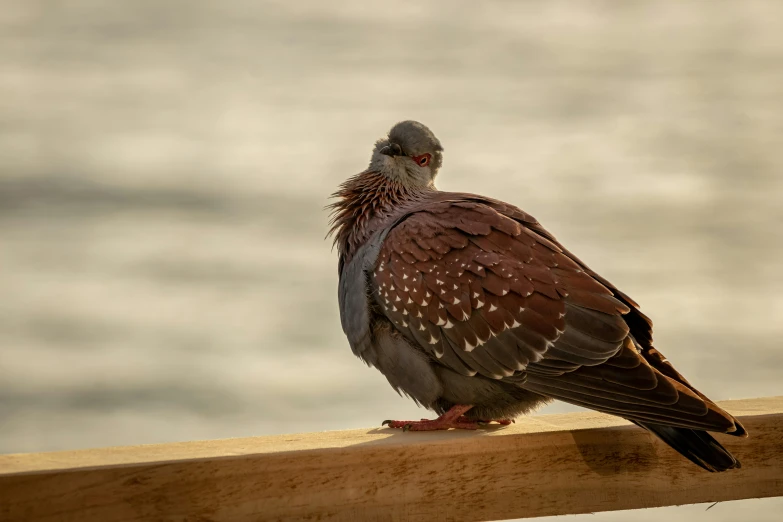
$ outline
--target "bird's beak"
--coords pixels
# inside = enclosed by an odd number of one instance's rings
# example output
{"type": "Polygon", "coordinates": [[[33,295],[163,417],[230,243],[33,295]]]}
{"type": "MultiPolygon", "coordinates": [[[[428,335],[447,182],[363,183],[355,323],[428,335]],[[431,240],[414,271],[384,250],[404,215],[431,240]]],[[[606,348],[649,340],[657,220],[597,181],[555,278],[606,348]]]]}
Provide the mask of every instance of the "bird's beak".
{"type": "Polygon", "coordinates": [[[401,148],[398,144],[394,143],[390,143],[389,145],[385,146],[379,151],[380,153],[391,157],[404,155],[401,148]]]}

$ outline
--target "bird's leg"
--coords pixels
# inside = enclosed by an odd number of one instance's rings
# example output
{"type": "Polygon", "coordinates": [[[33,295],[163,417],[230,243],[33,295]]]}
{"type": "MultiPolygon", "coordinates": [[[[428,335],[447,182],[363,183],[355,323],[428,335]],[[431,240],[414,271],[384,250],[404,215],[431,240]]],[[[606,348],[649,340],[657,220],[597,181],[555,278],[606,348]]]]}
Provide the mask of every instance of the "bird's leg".
{"type": "Polygon", "coordinates": [[[454,429],[467,429],[474,430],[479,428],[481,424],[477,421],[470,420],[464,417],[464,413],[471,409],[473,405],[456,405],[436,419],[432,420],[423,419],[419,421],[404,421],[386,420],[381,425],[387,425],[391,428],[400,428],[406,431],[426,431],[454,429]]]}

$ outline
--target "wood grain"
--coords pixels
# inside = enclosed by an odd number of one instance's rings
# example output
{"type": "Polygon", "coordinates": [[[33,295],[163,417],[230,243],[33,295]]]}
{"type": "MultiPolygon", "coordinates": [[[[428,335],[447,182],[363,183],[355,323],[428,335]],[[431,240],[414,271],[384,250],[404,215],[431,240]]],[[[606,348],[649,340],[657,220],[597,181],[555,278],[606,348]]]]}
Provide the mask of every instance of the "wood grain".
{"type": "Polygon", "coordinates": [[[97,449],[65,452],[0,456],[0,520],[5,521],[262,521],[266,520],[381,521],[489,520],[638,508],[783,495],[783,396],[749,400],[727,401],[720,404],[741,419],[752,435],[747,439],[719,436],[721,441],[743,462],[743,469],[714,475],[699,469],[647,433],[617,418],[591,412],[522,418],[514,426],[470,432],[403,433],[386,428],[97,449]]]}

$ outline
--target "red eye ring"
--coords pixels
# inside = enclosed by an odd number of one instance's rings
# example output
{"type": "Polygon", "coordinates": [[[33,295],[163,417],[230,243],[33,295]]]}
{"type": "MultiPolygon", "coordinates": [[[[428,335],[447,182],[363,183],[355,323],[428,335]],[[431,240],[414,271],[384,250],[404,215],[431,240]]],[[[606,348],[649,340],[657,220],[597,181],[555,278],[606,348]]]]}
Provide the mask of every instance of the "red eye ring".
{"type": "Polygon", "coordinates": [[[417,164],[418,165],[422,167],[426,167],[430,163],[431,159],[431,154],[427,153],[417,156],[413,156],[412,158],[417,164]]]}

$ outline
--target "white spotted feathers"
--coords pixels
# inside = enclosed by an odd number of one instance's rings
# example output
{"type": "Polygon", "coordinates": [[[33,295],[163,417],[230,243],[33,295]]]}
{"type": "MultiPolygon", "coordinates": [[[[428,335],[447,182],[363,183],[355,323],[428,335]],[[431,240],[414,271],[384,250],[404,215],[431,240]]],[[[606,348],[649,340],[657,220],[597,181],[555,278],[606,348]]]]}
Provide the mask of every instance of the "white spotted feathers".
{"type": "Polygon", "coordinates": [[[585,273],[552,242],[529,228],[525,219],[514,219],[478,202],[442,202],[413,214],[391,231],[383,244],[372,278],[376,294],[384,312],[404,334],[451,368],[465,375],[477,373],[492,378],[505,378],[525,370],[528,364],[541,359],[566,330],[566,283],[570,291],[579,288],[602,308],[613,313],[625,306],[614,298],[609,290],[585,273]]]}

